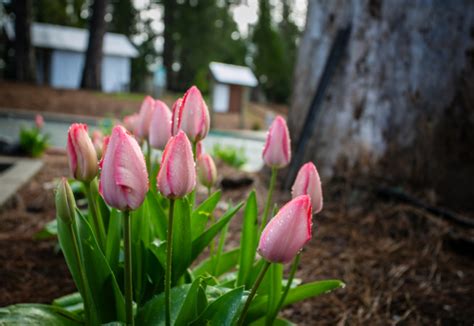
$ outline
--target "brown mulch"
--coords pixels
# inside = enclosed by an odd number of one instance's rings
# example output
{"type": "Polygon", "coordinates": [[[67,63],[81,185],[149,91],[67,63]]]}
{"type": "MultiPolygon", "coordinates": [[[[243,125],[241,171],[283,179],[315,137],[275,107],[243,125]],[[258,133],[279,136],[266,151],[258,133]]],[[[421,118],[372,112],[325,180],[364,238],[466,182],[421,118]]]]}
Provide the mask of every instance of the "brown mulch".
{"type": "MultiPolygon", "coordinates": [[[[322,212],[315,217],[314,237],[305,250],[297,276],[305,281],[337,278],[346,281],[346,288],[289,307],[282,313],[298,325],[462,325],[471,325],[474,321],[474,282],[474,262],[471,256],[460,255],[446,244],[446,235],[455,227],[414,207],[381,200],[368,193],[349,186],[347,182],[331,182],[325,185],[325,206],[322,212]]],[[[45,168],[32,181],[21,190],[10,204],[0,214],[0,306],[22,302],[49,302],[56,297],[73,291],[74,287],[61,254],[55,251],[56,240],[37,241],[32,238],[45,222],[54,218],[52,179],[67,174],[67,164],[64,156],[45,155],[45,168]]],[[[255,186],[260,203],[265,196],[265,181],[254,173],[255,184],[238,189],[224,191],[224,200],[240,201],[255,186]]],[[[238,241],[239,217],[231,227],[230,245],[238,241]]],[[[238,175],[234,170],[220,166],[221,174],[234,178],[238,175]]],[[[290,198],[287,192],[277,192],[276,197],[280,203],[290,198]]]]}

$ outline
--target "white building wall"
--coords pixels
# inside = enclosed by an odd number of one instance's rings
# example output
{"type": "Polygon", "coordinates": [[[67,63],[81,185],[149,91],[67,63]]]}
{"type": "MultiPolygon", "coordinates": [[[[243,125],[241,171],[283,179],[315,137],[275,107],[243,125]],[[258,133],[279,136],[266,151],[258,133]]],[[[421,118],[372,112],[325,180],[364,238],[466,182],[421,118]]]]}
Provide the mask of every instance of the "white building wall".
{"type": "Polygon", "coordinates": [[[229,85],[224,84],[215,82],[217,83],[214,83],[213,98],[213,111],[216,112],[227,112],[229,111],[229,107],[230,89],[229,85]]]}
{"type": "Polygon", "coordinates": [[[128,91],[130,82],[131,70],[130,59],[125,57],[111,56],[105,56],[102,63],[102,88],[104,92],[113,92],[128,91]]]}
{"type": "Polygon", "coordinates": [[[66,51],[62,50],[53,50],[51,57],[51,63],[50,82],[52,87],[59,88],[75,89],[79,88],[81,79],[84,61],[84,54],[79,52],[66,51]]]}
{"type": "MultiPolygon", "coordinates": [[[[51,57],[51,86],[57,88],[75,89],[79,88],[82,75],[85,57],[84,53],[60,50],[54,50],[51,57]]],[[[115,56],[104,56],[102,64],[102,88],[104,92],[117,92],[127,90],[130,83],[130,58],[115,56]]]]}

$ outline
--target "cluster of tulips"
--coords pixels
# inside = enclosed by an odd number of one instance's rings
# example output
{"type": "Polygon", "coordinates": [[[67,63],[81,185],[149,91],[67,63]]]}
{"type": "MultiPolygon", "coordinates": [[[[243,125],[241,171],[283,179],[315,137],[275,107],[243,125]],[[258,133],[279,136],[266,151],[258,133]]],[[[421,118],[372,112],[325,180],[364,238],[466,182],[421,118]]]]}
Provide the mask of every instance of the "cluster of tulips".
{"type": "Polygon", "coordinates": [[[104,137],[96,133],[90,139],[86,124],[73,124],[69,129],[67,151],[71,175],[81,183],[88,201],[87,210],[78,209],[69,181],[64,177],[58,187],[56,195],[58,238],[67,263],[79,292],[53,301],[54,313],[73,322],[93,325],[116,322],[132,325],[255,325],[292,324],[277,317],[281,307],[344,286],[339,280],[326,280],[303,284],[294,278],[303,246],[311,239],[313,215],[322,209],[322,191],[318,173],[313,163],[307,163],[300,169],[292,190],[293,199],[278,210],[272,207],[272,195],[278,170],[289,164],[291,157],[289,133],[284,119],[278,116],[270,127],[263,152],[263,160],[273,170],[264,209],[260,219],[255,191],[250,193],[245,203],[232,206],[218,219],[215,210],[221,197],[221,191],[212,192],[217,178],[216,167],[211,156],[203,152],[201,141],[207,136],[210,126],[209,112],[199,90],[193,86],[170,109],[161,101],[146,96],[138,114],[126,117],[121,125],[115,125],[110,136],[104,137]],[[224,251],[229,221],[244,204],[240,247],[224,251]],[[208,196],[199,206],[195,203],[196,179],[208,189],[208,196]],[[287,279],[283,278],[283,264],[293,262],[287,279]],[[151,155],[152,148],[162,150],[160,162],[151,155]],[[270,209],[277,213],[267,224],[270,209]],[[200,254],[209,248],[207,259],[200,254]]]}

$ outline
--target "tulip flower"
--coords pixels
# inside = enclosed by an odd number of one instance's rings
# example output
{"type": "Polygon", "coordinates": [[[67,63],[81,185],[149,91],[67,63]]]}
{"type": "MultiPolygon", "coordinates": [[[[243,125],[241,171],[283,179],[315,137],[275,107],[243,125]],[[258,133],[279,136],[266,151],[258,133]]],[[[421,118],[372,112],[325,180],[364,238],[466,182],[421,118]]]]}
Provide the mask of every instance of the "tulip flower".
{"type": "Polygon", "coordinates": [[[167,105],[163,102],[159,100],[155,100],[155,108],[152,114],[149,132],[149,139],[150,145],[154,148],[163,150],[171,136],[171,119],[172,117],[171,112],[167,105]]]}
{"type": "Polygon", "coordinates": [[[140,139],[147,139],[149,135],[149,131],[151,120],[152,115],[155,108],[155,102],[153,98],[147,95],[141,105],[138,118],[135,127],[134,134],[140,139]]]}
{"type": "Polygon", "coordinates": [[[280,263],[287,263],[291,261],[311,238],[312,218],[311,198],[307,195],[303,195],[295,198],[282,207],[275,217],[270,221],[263,231],[260,240],[258,248],[259,254],[269,262],[280,263]]]}
{"type": "Polygon", "coordinates": [[[86,182],[90,182],[96,176],[98,171],[97,156],[94,146],[88,134],[87,125],[75,123],[71,125],[68,132],[67,147],[67,151],[70,170],[73,177],[78,180],[86,182]]]}
{"type": "Polygon", "coordinates": [[[106,202],[113,207],[122,210],[137,209],[142,203],[148,190],[148,174],[146,168],[144,157],[136,140],[128,133],[124,127],[118,125],[113,128],[112,134],[106,146],[101,164],[102,169],[100,178],[99,191],[106,202]]]}
{"type": "Polygon", "coordinates": [[[123,118],[123,125],[128,131],[134,133],[137,127],[137,123],[139,118],[139,114],[137,113],[129,115],[128,115],[123,118]]]}
{"type": "Polygon", "coordinates": [[[291,153],[289,132],[287,126],[286,122],[281,116],[277,116],[274,120],[269,129],[266,140],[265,146],[263,152],[263,159],[266,165],[273,168],[280,168],[284,167],[288,165],[291,159],[291,153]]]}
{"type": "Polygon", "coordinates": [[[320,178],[317,170],[315,166],[312,162],[308,162],[301,167],[298,173],[294,183],[292,187],[292,198],[295,198],[301,195],[309,195],[311,199],[311,202],[314,214],[318,213],[322,210],[323,204],[323,200],[321,184],[320,178]]]}
{"type": "Polygon", "coordinates": [[[42,129],[44,125],[44,120],[42,115],[38,114],[35,117],[35,125],[37,129],[42,129]]]}
{"type": "Polygon", "coordinates": [[[94,130],[92,134],[92,142],[99,158],[102,156],[103,148],[104,137],[103,133],[99,130],[94,130]]]}
{"type": "Polygon", "coordinates": [[[172,136],[176,136],[179,130],[179,109],[181,105],[182,101],[182,98],[178,98],[174,103],[172,107],[172,124],[171,128],[172,136]]]}
{"type": "Polygon", "coordinates": [[[197,167],[199,182],[209,189],[213,186],[217,179],[217,172],[215,164],[212,158],[209,154],[205,153],[199,156],[197,162],[197,167]]]}
{"type": "Polygon", "coordinates": [[[72,190],[66,178],[64,176],[59,183],[56,192],[55,200],[56,206],[56,212],[58,217],[62,220],[67,223],[71,223],[74,219],[75,215],[76,204],[72,190]]]}
{"type": "Polygon", "coordinates": [[[208,134],[210,126],[210,120],[208,108],[199,90],[196,86],[192,86],[185,94],[174,118],[175,122],[177,118],[178,129],[183,130],[186,134],[191,142],[195,143],[200,140],[204,139],[208,134]]]}
{"type": "Polygon", "coordinates": [[[195,186],[196,180],[196,176],[192,151],[190,142],[184,133],[181,130],[177,135],[171,138],[168,142],[163,153],[160,170],[157,179],[157,185],[160,192],[166,197],[174,199],[181,198],[191,192],[195,186]]]}

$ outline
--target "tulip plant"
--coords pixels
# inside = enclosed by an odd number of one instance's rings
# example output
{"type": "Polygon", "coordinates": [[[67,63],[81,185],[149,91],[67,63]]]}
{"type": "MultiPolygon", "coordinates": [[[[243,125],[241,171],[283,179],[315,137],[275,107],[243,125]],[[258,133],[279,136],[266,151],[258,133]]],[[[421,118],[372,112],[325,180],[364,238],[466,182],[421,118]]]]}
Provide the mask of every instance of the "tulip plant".
{"type": "Polygon", "coordinates": [[[267,223],[270,212],[277,205],[271,200],[278,170],[289,164],[291,157],[289,133],[284,119],[278,116],[270,127],[262,158],[273,171],[264,209],[260,217],[255,190],[251,192],[244,203],[230,206],[222,215],[216,209],[222,193],[215,189],[217,177],[216,167],[211,156],[203,152],[201,142],[209,132],[209,112],[199,90],[193,86],[173,106],[172,111],[161,101],[146,97],[138,114],[124,118],[124,125],[115,125],[109,138],[96,134],[91,141],[85,124],[73,124],[69,130],[67,148],[71,177],[82,184],[88,202],[87,209],[78,209],[69,181],[64,178],[60,181],[56,193],[58,240],[78,292],[56,299],[51,305],[23,304],[0,309],[0,324],[19,324],[30,323],[58,325],[97,325],[101,324],[152,325],[285,325],[292,324],[278,317],[278,312],[287,305],[342,287],[343,283],[337,280],[322,280],[304,284],[295,277],[303,247],[312,238],[314,214],[322,210],[322,193],[320,179],[314,164],[308,163],[301,168],[292,190],[293,199],[281,207],[267,223]],[[225,245],[229,222],[243,206],[240,246],[227,250],[225,245]],[[207,198],[196,204],[196,178],[207,190],[207,198]],[[155,160],[151,149],[162,151],[160,160],[155,160]],[[283,265],[292,263],[286,279],[283,265]],[[209,255],[202,255],[209,247],[209,255]],[[98,163],[98,149],[101,159],[98,163]]]}

